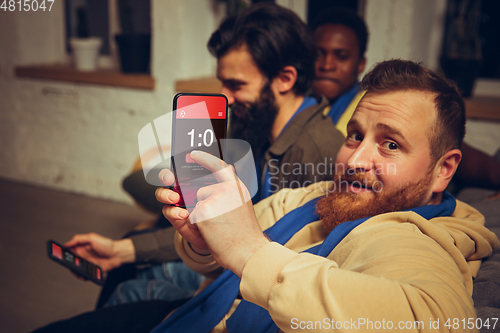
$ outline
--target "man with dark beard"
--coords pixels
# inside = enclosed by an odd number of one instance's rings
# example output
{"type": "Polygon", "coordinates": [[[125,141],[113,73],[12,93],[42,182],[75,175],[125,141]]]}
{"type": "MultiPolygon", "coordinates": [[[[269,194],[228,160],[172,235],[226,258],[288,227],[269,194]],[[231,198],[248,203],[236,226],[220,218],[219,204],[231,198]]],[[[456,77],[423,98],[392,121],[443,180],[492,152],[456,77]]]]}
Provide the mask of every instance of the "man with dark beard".
{"type": "MultiPolygon", "coordinates": [[[[477,331],[469,325],[456,326],[456,322],[476,320],[472,298],[472,277],[478,270],[481,258],[488,257],[499,244],[495,235],[484,227],[484,218],[473,208],[455,199],[444,190],[456,170],[461,158],[460,146],[465,132],[465,106],[454,84],[411,61],[393,60],[378,64],[361,82],[366,91],[347,127],[347,138],[337,156],[334,182],[324,182],[301,189],[285,189],[253,206],[244,184],[236,178],[233,170],[211,155],[194,151],[190,157],[212,171],[220,183],[200,190],[196,209],[186,218],[181,208],[166,205],[163,213],[178,231],[176,250],[189,267],[205,274],[227,268],[218,278],[160,324],[152,333],[188,331],[273,332],[284,331],[357,330],[361,331],[403,329],[407,331],[477,331]]],[[[157,189],[157,199],[166,204],[174,204],[180,199],[168,189],[157,189]]],[[[166,186],[175,180],[168,169],[159,174],[166,186]]]]}
{"type": "Polygon", "coordinates": [[[325,98],[316,99],[305,95],[312,83],[317,52],[311,33],[305,24],[291,11],[272,4],[262,4],[251,6],[236,16],[226,19],[210,38],[208,48],[213,55],[217,57],[217,77],[222,83],[221,93],[226,95],[232,111],[230,126],[231,138],[247,140],[250,144],[256,161],[259,189],[254,202],[261,200],[283,188],[298,188],[323,180],[330,179],[332,175],[325,172],[318,172],[318,165],[332,162],[344,140],[340,132],[336,130],[330,118],[322,113],[329,103],[325,98]]]}

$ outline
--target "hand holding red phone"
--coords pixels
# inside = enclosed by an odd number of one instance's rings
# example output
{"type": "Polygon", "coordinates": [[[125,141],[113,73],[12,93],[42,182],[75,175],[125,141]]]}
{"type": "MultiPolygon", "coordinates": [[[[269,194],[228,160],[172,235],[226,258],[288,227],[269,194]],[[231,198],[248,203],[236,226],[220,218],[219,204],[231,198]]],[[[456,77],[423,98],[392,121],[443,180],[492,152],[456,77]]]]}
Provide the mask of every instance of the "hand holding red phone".
{"type": "MultiPolygon", "coordinates": [[[[214,156],[205,152],[195,151],[190,154],[196,162],[213,173],[217,183],[199,189],[196,195],[198,203],[189,216],[186,209],[172,206],[179,200],[178,194],[169,189],[159,188],[156,193],[157,200],[166,204],[163,211],[165,216],[198,254],[206,254],[206,252],[199,252],[198,249],[208,249],[213,258],[222,266],[229,269],[240,277],[247,260],[261,247],[270,242],[264,235],[257,221],[249,193],[245,185],[236,175],[233,168],[214,156]]],[[[160,174],[161,180],[167,186],[173,183],[174,175],[168,170],[162,170],[160,174]]]]}
{"type": "Polygon", "coordinates": [[[101,267],[106,272],[118,267],[126,263],[130,263],[135,261],[135,251],[131,239],[113,240],[95,233],[90,233],[88,234],[80,234],[74,235],[72,239],[64,244],[64,246],[77,255],[90,262],[101,267]]]}
{"type": "Polygon", "coordinates": [[[171,152],[172,156],[171,170],[176,176],[174,189],[180,196],[180,200],[174,205],[185,208],[194,208],[197,191],[202,187],[217,183],[210,171],[202,167],[191,158],[190,153],[194,150],[204,151],[222,159],[225,151],[224,142],[227,130],[227,111],[228,107],[227,98],[220,94],[207,94],[179,93],[174,98],[173,102],[171,152]]]}

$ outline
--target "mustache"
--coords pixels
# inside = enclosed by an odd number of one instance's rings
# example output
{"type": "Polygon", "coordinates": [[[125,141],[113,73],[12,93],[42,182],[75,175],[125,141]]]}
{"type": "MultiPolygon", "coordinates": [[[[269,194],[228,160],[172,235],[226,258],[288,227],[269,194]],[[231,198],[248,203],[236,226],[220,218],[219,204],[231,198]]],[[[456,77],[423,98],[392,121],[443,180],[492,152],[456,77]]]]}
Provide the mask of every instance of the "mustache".
{"type": "Polygon", "coordinates": [[[252,113],[252,106],[245,106],[245,105],[241,103],[235,102],[230,108],[231,113],[237,118],[242,119],[253,120],[254,116],[252,113]]]}
{"type": "Polygon", "coordinates": [[[373,191],[378,192],[382,189],[383,185],[381,181],[362,172],[351,173],[348,169],[347,172],[337,173],[334,178],[334,181],[338,183],[343,182],[347,182],[357,187],[361,187],[373,190],[373,191]]]}
{"type": "Polygon", "coordinates": [[[230,109],[233,115],[239,118],[243,118],[245,116],[246,112],[242,106],[242,105],[237,104],[235,103],[230,109]]]}

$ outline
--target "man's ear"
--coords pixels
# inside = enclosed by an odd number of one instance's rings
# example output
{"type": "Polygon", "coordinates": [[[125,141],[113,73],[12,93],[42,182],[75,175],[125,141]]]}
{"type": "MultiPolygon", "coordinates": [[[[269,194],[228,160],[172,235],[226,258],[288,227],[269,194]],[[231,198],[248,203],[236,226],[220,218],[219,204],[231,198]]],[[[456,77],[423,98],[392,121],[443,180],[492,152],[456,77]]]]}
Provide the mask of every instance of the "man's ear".
{"type": "Polygon", "coordinates": [[[441,193],[445,190],[456,171],[462,157],[462,152],[458,149],[453,149],[444,154],[439,160],[435,168],[435,173],[437,174],[432,187],[432,193],[441,193]]]}
{"type": "Polygon", "coordinates": [[[295,67],[291,66],[285,66],[273,80],[274,89],[280,94],[284,94],[292,90],[297,80],[297,71],[295,67]]]}
{"type": "Polygon", "coordinates": [[[364,71],[366,64],[366,58],[364,57],[359,61],[357,71],[358,76],[364,71]]]}

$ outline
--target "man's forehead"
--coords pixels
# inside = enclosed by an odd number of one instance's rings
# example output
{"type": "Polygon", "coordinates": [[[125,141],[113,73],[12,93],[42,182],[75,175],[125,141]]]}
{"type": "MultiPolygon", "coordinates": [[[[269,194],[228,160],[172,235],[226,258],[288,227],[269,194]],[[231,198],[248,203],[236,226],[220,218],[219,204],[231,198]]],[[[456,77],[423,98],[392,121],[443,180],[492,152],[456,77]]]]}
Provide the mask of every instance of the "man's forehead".
{"type": "Polygon", "coordinates": [[[316,43],[333,43],[339,46],[341,45],[345,47],[354,48],[359,48],[357,37],[355,32],[350,27],[340,24],[336,24],[328,23],[319,27],[318,27],[314,33],[314,36],[316,43]]]}
{"type": "Polygon", "coordinates": [[[386,92],[382,93],[374,92],[369,92],[365,94],[359,103],[351,119],[355,124],[373,123],[374,126],[377,123],[383,123],[392,127],[396,127],[400,126],[404,129],[415,129],[416,125],[420,130],[424,130],[429,126],[433,125],[437,116],[437,111],[434,99],[434,93],[412,90],[405,90],[403,91],[386,92]]]}

